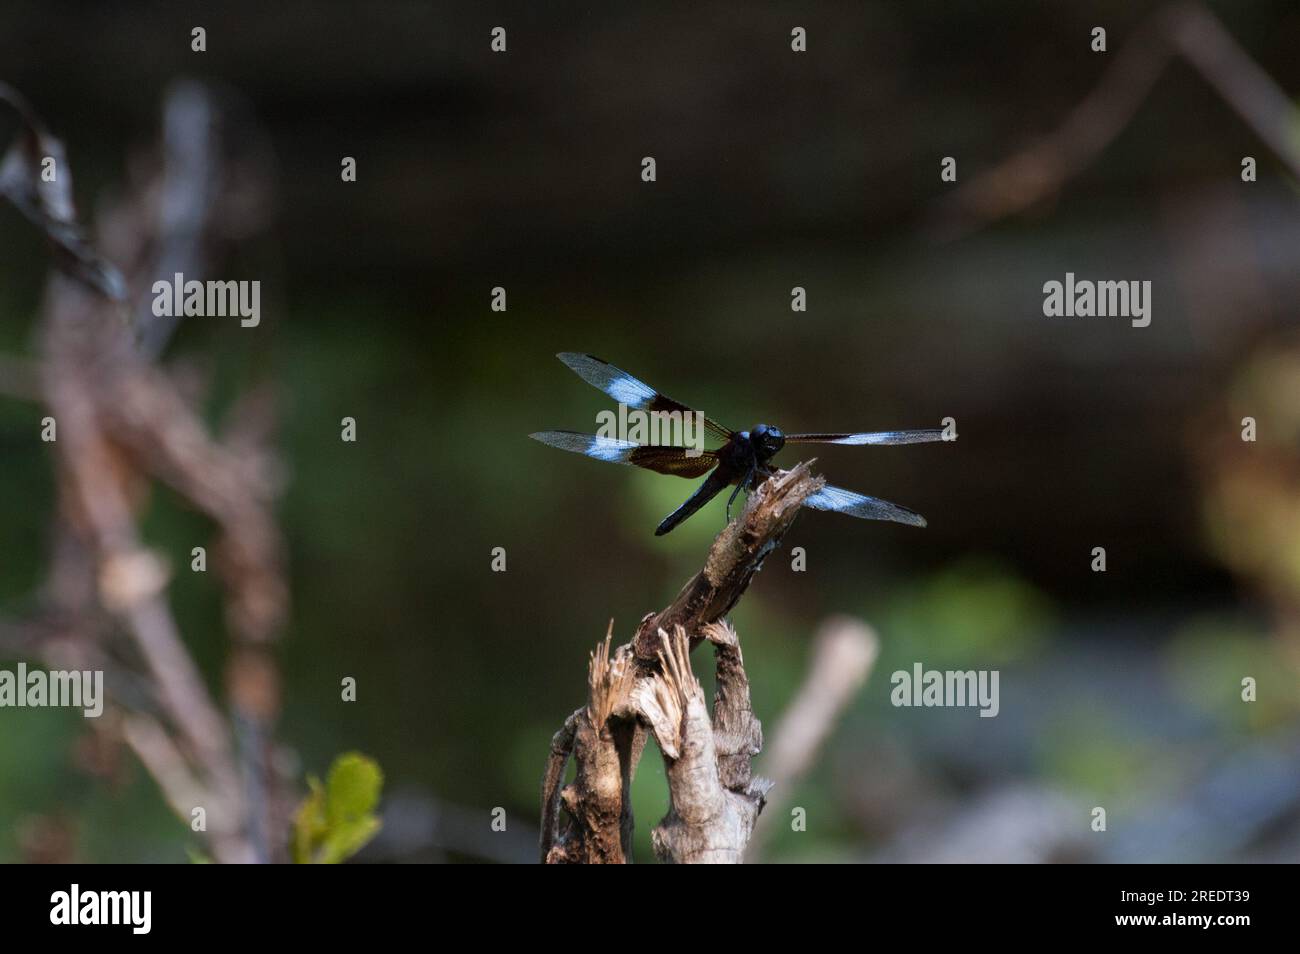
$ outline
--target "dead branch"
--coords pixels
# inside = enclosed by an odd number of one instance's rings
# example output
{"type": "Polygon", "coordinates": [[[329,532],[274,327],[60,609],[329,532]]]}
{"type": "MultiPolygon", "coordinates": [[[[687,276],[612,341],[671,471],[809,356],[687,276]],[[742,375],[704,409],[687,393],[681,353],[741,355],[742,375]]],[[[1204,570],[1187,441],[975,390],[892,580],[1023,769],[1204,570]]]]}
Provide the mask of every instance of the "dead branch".
{"type": "Polygon", "coordinates": [[[688,638],[679,625],[671,639],[662,632],[661,671],[639,684],[636,696],[642,716],[651,725],[662,752],[669,781],[670,811],[651,834],[656,856],[665,863],[740,863],[772,782],[750,775],[750,760],[759,753],[762,743],[761,725],[752,712],[736,632],[724,623],[708,624],[704,634],[718,649],[717,686],[712,724],[706,710],[702,688],[690,670],[688,638]]]}
{"type": "Polygon", "coordinates": [[[814,640],[811,665],[802,685],[777,725],[772,742],[761,764],[764,776],[770,779],[778,796],[772,800],[749,845],[749,858],[758,857],[799,781],[807,772],[846,708],[869,677],[879,650],[879,639],[867,625],[848,617],[833,617],[823,624],[814,640]]]}
{"type": "Polygon", "coordinates": [[[1210,11],[1200,3],[1180,2],[1160,8],[1133,33],[1091,93],[1076,106],[1057,129],[957,189],[941,203],[937,226],[945,238],[957,238],[1022,211],[1058,192],[1066,183],[1086,168],[1128,125],[1174,56],[1183,57],[1289,168],[1294,176],[1300,177],[1300,147],[1293,136],[1294,108],[1289,97],[1257,64],[1210,11]]]}
{"type": "Polygon", "coordinates": [[[767,479],[747,500],[743,513],[715,538],[704,567],[662,612],[644,617],[632,641],[611,652],[612,627],[589,663],[588,704],[572,714],[554,737],[543,780],[541,854],[544,863],[623,863],[631,860],[631,784],[648,731],[654,734],[664,759],[670,787],[669,812],[653,832],[653,845],[660,860],[683,863],[740,863],[770,784],[751,775],[750,764],[762,747],[761,727],[751,708],[748,681],[736,632],[721,620],[740,598],[768,554],[778,546],[806,497],[825,484],[803,464],[767,479]],[[690,668],[689,649],[707,638],[715,647],[717,690],[711,719],[701,689],[690,668]],[[560,788],[571,756],[577,764],[574,782],[560,788]]]}
{"type": "Polygon", "coordinates": [[[610,659],[612,620],[605,641],[596,648],[589,662],[587,706],[571,715],[552,743],[552,751],[543,785],[542,860],[547,863],[623,863],[630,860],[632,824],[630,787],[633,768],[644,742],[636,728],[627,718],[612,719],[615,712],[625,713],[635,669],[628,646],[622,646],[610,659]],[[559,790],[570,753],[576,758],[577,772],[574,782],[559,790]],[[562,805],[570,819],[562,834],[558,829],[558,808],[562,805]]]}
{"type": "Polygon", "coordinates": [[[669,632],[679,625],[690,635],[692,648],[699,644],[704,626],[722,619],[737,603],[768,554],[777,547],[794,519],[804,499],[824,485],[824,480],[808,471],[811,461],[781,472],[763,483],[751,496],[741,517],[727,525],[714,541],[703,570],[691,579],[667,608],[642,620],[634,641],[636,655],[641,664],[656,662],[660,646],[658,630],[669,632]]]}
{"type": "Polygon", "coordinates": [[[18,113],[21,125],[18,137],[0,161],[0,195],[8,200],[34,224],[50,243],[56,264],[63,270],[110,300],[119,301],[125,296],[125,284],[119,271],[87,243],[76,218],[70,173],[61,141],[51,135],[24,97],[7,84],[0,83],[0,101],[18,113]],[[52,163],[53,176],[46,174],[46,160],[52,163]]]}
{"type": "MultiPolygon", "coordinates": [[[[44,593],[46,616],[77,621],[75,629],[97,643],[124,632],[134,644],[148,688],[146,709],[130,697],[114,699],[125,711],[123,738],[155,778],[172,808],[187,822],[194,807],[206,808],[209,848],[217,861],[272,860],[286,840],[287,811],[271,764],[272,728],[278,708],[278,678],[266,645],[281,628],[287,605],[279,535],[271,512],[277,485],[266,440],[265,403],[243,405],[260,424],[235,428],[224,442],[210,433],[176,377],[154,362],[174,327],[156,328],[140,305],[161,267],[200,275],[216,260],[224,236],[245,234],[222,197],[248,187],[217,158],[213,103],[200,87],[176,87],[165,109],[166,158],[104,213],[96,244],[84,240],[72,203],[71,180],[63,150],[17,93],[0,85],[0,101],[16,109],[24,126],[0,166],[0,194],[17,205],[51,242],[59,271],[50,280],[39,326],[40,354],[14,391],[43,402],[59,427],[53,448],[59,489],[54,562],[44,593]],[[171,573],[166,560],[149,549],[138,530],[143,495],[152,481],[165,482],[218,527],[217,563],[234,647],[226,678],[235,733],[188,653],[166,595],[171,573]],[[56,176],[41,176],[44,157],[56,158],[56,176]]],[[[49,658],[46,646],[35,646],[35,656],[49,658]]]]}

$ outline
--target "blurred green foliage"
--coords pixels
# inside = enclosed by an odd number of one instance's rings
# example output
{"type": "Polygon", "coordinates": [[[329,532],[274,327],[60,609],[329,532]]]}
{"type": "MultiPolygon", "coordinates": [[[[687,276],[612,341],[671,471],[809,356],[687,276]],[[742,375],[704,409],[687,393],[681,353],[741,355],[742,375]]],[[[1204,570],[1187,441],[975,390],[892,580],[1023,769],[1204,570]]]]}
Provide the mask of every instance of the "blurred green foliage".
{"type": "Polygon", "coordinates": [[[1187,705],[1212,717],[1223,730],[1246,735],[1280,729],[1300,716],[1300,694],[1296,687],[1296,672],[1284,646],[1269,638],[1267,633],[1239,618],[1220,615],[1194,617],[1173,636],[1167,652],[1168,673],[1176,693],[1187,705]],[[1243,705],[1244,679],[1254,681],[1254,700],[1243,705]]]}
{"type": "Polygon", "coordinates": [[[1041,647],[1057,621],[1048,599],[1004,564],[988,557],[972,557],[911,584],[905,584],[891,601],[885,616],[885,631],[889,636],[885,661],[911,656],[926,659],[928,668],[946,669],[997,668],[1024,661],[1041,647]]]}

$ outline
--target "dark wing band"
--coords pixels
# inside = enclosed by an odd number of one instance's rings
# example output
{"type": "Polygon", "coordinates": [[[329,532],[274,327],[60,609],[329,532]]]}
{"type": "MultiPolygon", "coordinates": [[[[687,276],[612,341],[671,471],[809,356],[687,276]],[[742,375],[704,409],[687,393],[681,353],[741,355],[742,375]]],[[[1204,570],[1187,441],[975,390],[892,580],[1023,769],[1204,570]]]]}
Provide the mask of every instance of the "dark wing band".
{"type": "Polygon", "coordinates": [[[663,474],[692,478],[700,476],[712,469],[717,463],[716,455],[710,451],[703,451],[692,456],[687,448],[664,446],[648,446],[601,436],[568,431],[546,431],[530,434],[531,438],[547,445],[606,462],[634,465],[663,474]]]}
{"type": "Polygon", "coordinates": [[[712,451],[702,451],[692,456],[686,448],[659,446],[643,446],[632,452],[628,461],[632,464],[661,474],[692,478],[701,476],[715,467],[717,463],[717,456],[712,451]]]}

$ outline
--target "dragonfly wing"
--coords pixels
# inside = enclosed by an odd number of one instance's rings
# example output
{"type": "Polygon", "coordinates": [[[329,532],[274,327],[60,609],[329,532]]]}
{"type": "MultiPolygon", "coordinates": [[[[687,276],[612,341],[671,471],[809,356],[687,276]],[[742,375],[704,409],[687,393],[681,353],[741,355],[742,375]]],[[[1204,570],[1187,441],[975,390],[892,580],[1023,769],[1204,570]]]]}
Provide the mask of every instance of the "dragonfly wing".
{"type": "Polygon", "coordinates": [[[691,478],[702,476],[717,464],[717,458],[713,451],[702,451],[692,454],[687,448],[663,446],[644,446],[631,453],[629,460],[631,464],[662,474],[691,478]]]}
{"type": "Polygon", "coordinates": [[[937,429],[917,429],[876,432],[785,435],[786,443],[822,443],[846,445],[898,445],[942,441],[944,430],[937,429]]]}
{"type": "MultiPolygon", "coordinates": [[[[564,352],[557,355],[559,359],[585,381],[600,390],[619,403],[629,408],[657,412],[677,412],[687,416],[697,414],[695,410],[662,394],[628,373],[592,355],[580,353],[564,352]]],[[[705,427],[717,438],[724,441],[731,437],[732,431],[706,417],[702,417],[705,427]]]]}
{"type": "Polygon", "coordinates": [[[804,499],[804,504],[815,509],[841,513],[864,519],[892,521],[920,527],[927,526],[925,519],[919,514],[905,508],[881,499],[864,495],[837,487],[828,485],[804,499]]]}
{"type": "Polygon", "coordinates": [[[602,436],[566,431],[545,431],[528,435],[544,444],[606,462],[629,464],[659,473],[689,478],[699,477],[711,470],[717,463],[716,455],[711,451],[692,452],[686,448],[671,446],[643,445],[602,436]]]}
{"type": "Polygon", "coordinates": [[[544,431],[528,435],[533,439],[553,447],[587,456],[594,459],[614,463],[630,464],[633,453],[643,448],[635,443],[601,436],[568,431],[544,431]]]}

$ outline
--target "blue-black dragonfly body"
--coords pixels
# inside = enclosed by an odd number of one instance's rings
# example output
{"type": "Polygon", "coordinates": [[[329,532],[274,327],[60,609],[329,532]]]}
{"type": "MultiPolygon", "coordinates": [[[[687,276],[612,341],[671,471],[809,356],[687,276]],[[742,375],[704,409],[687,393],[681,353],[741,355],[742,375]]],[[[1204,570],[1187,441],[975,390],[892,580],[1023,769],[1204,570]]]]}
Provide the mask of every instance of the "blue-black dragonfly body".
{"type": "MultiPolygon", "coordinates": [[[[922,429],[861,433],[785,434],[776,427],[761,423],[747,431],[734,432],[700,414],[705,429],[723,444],[714,450],[693,451],[681,446],[645,445],[604,436],[567,431],[545,431],[529,435],[542,443],[603,461],[633,465],[665,474],[691,478],[709,475],[696,491],[658,526],[655,535],[667,534],[726,488],[735,485],[727,510],[741,489],[751,489],[772,473],[770,461],[788,443],[823,443],[849,445],[892,445],[942,441],[943,429],[922,429]]],[[[560,353],[558,358],[583,379],[630,409],[669,414],[696,415],[692,409],[667,397],[627,373],[590,354],[560,353]]],[[[922,527],[927,523],[920,514],[883,500],[828,485],[805,499],[805,506],[866,519],[886,520],[922,527]]]]}

